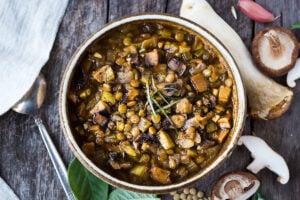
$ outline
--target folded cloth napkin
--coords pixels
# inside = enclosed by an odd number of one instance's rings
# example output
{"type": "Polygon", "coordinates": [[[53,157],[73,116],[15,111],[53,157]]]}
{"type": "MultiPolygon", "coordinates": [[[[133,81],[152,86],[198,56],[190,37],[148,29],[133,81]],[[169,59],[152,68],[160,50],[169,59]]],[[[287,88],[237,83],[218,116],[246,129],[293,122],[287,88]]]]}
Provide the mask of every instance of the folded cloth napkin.
{"type": "Polygon", "coordinates": [[[19,199],[11,189],[1,177],[0,179],[0,200],[19,200],[19,199]]]}
{"type": "Polygon", "coordinates": [[[29,0],[25,1],[17,0],[0,0],[0,84],[0,115],[1,115],[10,109],[17,101],[21,99],[30,88],[34,82],[41,69],[48,59],[58,28],[64,14],[68,1],[69,0],[29,0]]]}

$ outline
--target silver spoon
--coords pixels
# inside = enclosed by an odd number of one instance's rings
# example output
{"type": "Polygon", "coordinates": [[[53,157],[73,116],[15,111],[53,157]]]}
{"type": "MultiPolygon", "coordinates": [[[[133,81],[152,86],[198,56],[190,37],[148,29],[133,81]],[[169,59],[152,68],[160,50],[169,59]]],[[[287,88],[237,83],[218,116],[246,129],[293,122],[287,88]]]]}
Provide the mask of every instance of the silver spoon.
{"type": "Polygon", "coordinates": [[[38,127],[44,143],[46,147],[52,162],[57,173],[60,181],[67,196],[68,200],[76,200],[69,186],[67,176],[67,171],[65,166],[60,156],[49,135],[41,119],[37,116],[37,112],[43,103],[46,93],[46,81],[43,75],[40,73],[36,79],[32,87],[16,105],[12,108],[15,112],[31,116],[34,118],[35,122],[38,127]]]}

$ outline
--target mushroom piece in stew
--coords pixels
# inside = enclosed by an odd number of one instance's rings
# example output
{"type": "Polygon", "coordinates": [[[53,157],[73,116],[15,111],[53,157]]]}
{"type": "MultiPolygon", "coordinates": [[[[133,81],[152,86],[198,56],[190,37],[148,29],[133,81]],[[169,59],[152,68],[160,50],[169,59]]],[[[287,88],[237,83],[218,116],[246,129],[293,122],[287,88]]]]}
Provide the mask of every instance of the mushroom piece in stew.
{"type": "Polygon", "coordinates": [[[234,81],[226,63],[215,47],[199,35],[190,30],[162,22],[145,21],[122,26],[111,31],[90,47],[77,67],[68,95],[68,108],[75,137],[83,152],[98,166],[103,170],[120,179],[131,183],[143,185],[164,185],[178,182],[195,174],[214,159],[220,150],[233,124],[233,105],[234,81]]]}

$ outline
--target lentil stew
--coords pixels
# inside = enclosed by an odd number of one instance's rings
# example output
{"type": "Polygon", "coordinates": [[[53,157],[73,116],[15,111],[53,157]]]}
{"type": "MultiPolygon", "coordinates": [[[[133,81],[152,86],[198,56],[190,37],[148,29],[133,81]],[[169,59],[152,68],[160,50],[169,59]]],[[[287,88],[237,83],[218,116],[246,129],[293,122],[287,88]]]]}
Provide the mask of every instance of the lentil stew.
{"type": "Polygon", "coordinates": [[[77,67],[68,96],[68,109],[73,131],[77,141],[83,152],[101,169],[122,180],[139,185],[166,185],[178,182],[195,174],[201,169],[213,161],[220,150],[233,125],[233,109],[234,81],[228,66],[218,51],[207,41],[199,35],[188,29],[162,22],[144,21],[121,26],[106,34],[90,47],[77,67]]]}

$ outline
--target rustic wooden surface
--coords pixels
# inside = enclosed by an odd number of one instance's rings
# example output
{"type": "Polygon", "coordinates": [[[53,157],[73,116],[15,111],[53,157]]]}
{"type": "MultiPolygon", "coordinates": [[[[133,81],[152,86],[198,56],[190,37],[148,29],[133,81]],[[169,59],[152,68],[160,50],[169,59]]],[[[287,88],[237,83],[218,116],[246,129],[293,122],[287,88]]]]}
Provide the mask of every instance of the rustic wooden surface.
{"type": "MultiPolygon", "coordinates": [[[[88,0],[70,0],[53,48],[48,63],[44,66],[43,71],[48,81],[47,97],[45,103],[40,112],[52,138],[63,159],[67,165],[74,156],[68,146],[61,130],[58,113],[58,96],[60,82],[68,61],[75,50],[86,37],[98,29],[104,24],[110,21],[129,14],[147,12],[171,13],[178,16],[181,0],[88,0]]],[[[12,188],[21,199],[28,200],[38,200],[43,199],[50,200],[66,198],[35,124],[31,118],[10,111],[0,117],[0,175],[12,188]]],[[[268,142],[270,146],[280,153],[287,161],[290,171],[291,178],[288,184],[282,185],[276,182],[276,175],[267,170],[260,171],[257,176],[261,180],[263,194],[271,199],[299,199],[300,193],[300,156],[299,152],[300,132],[300,82],[293,90],[295,96],[290,110],[281,118],[270,121],[247,120],[244,134],[254,133],[268,142]]],[[[218,14],[235,29],[249,47],[254,34],[266,25],[256,24],[238,11],[238,20],[234,19],[230,11],[231,5],[236,5],[237,0],[226,1],[210,0],[209,1],[218,14]]],[[[237,147],[230,158],[218,169],[202,180],[196,183],[195,187],[209,193],[213,184],[222,174],[236,170],[243,170],[251,160],[249,152],[243,147],[237,147]]],[[[282,16],[272,24],[290,27],[293,22],[300,21],[300,0],[278,1],[256,0],[277,15],[282,16]]],[[[171,199],[170,195],[163,195],[162,199],[171,199]]],[[[276,80],[284,83],[285,78],[276,80]]],[[[300,34],[296,33],[299,39],[300,34]]]]}

